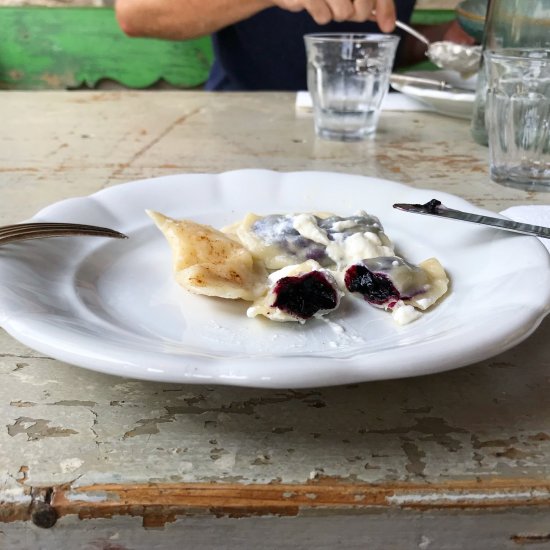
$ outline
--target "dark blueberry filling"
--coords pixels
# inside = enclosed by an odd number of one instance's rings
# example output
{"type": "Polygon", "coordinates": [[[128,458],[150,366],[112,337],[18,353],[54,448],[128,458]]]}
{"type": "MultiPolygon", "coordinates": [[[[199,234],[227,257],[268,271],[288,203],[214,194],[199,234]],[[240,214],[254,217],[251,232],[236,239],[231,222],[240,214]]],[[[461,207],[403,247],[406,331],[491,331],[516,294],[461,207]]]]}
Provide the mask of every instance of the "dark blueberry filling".
{"type": "Polygon", "coordinates": [[[313,271],[299,276],[283,277],[277,281],[273,290],[276,298],[272,306],[278,308],[297,318],[304,319],[310,318],[316,313],[321,310],[327,310],[334,309],[338,304],[338,298],[336,290],[333,286],[321,272],[313,271]]]}
{"type": "Polygon", "coordinates": [[[345,273],[344,280],[346,288],[351,292],[357,292],[363,295],[366,301],[375,305],[382,305],[388,302],[397,302],[400,298],[400,294],[391,281],[388,276],[382,273],[374,273],[365,266],[361,264],[355,264],[348,268],[345,273]]]}

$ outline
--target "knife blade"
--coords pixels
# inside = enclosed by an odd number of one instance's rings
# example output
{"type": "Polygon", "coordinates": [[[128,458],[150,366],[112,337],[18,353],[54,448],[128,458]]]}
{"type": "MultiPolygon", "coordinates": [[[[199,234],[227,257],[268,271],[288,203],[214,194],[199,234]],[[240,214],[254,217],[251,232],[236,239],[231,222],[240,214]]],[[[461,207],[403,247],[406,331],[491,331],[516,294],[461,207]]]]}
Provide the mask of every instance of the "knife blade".
{"type": "Polygon", "coordinates": [[[453,85],[443,80],[434,79],[402,74],[392,74],[390,77],[390,84],[400,86],[411,85],[427,89],[453,92],[460,93],[465,93],[474,94],[473,90],[458,86],[453,85]]]}
{"type": "Polygon", "coordinates": [[[393,205],[394,208],[408,212],[429,215],[492,226],[502,229],[522,234],[533,235],[538,237],[550,239],[550,228],[546,227],[512,221],[510,220],[470,213],[452,209],[445,206],[437,199],[433,199],[424,204],[413,204],[397,203],[393,205]]]}

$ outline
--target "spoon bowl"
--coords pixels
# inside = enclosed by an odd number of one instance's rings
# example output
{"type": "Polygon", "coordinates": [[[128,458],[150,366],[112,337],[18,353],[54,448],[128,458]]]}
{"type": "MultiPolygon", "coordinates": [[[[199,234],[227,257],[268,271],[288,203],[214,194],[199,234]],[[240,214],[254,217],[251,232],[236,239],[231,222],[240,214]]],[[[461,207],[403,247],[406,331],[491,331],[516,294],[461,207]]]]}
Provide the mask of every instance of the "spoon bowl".
{"type": "Polygon", "coordinates": [[[449,41],[438,41],[430,44],[427,53],[427,57],[438,67],[457,71],[463,75],[471,74],[477,72],[479,68],[481,59],[481,46],[475,45],[474,46],[454,43],[449,41]]]}
{"type": "Polygon", "coordinates": [[[470,75],[476,72],[479,68],[481,57],[481,46],[474,46],[445,41],[430,42],[425,36],[401,21],[397,20],[395,26],[408,33],[422,42],[427,46],[426,56],[437,66],[443,69],[455,70],[463,75],[470,75]]]}

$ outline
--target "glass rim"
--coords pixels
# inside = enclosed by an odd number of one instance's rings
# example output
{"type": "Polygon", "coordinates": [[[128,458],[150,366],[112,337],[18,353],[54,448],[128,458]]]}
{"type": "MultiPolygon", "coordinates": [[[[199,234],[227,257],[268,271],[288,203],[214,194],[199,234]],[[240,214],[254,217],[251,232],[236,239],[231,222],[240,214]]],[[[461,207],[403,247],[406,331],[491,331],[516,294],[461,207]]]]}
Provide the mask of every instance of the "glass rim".
{"type": "Polygon", "coordinates": [[[514,59],[524,61],[550,61],[550,47],[512,47],[508,48],[501,48],[493,50],[489,49],[484,52],[484,57],[487,59],[500,60],[514,59]],[[544,54],[542,55],[535,55],[537,54],[544,54]]]}
{"type": "Polygon", "coordinates": [[[382,42],[394,42],[400,39],[399,35],[388,33],[371,33],[349,32],[317,32],[315,33],[310,33],[304,34],[304,39],[307,41],[315,40],[329,42],[339,42],[343,40],[354,42],[363,42],[367,41],[382,42]]]}

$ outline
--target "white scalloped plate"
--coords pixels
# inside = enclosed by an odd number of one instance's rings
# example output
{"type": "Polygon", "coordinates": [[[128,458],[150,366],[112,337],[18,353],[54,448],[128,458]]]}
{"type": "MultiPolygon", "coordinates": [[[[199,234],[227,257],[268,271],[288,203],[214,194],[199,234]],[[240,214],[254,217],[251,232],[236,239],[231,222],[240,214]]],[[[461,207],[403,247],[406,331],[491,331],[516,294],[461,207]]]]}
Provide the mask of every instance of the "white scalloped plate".
{"type": "Polygon", "coordinates": [[[477,80],[477,74],[466,79],[461,78],[459,74],[455,71],[443,70],[435,71],[412,71],[404,74],[412,76],[444,81],[452,85],[472,90],[461,92],[432,89],[412,84],[398,84],[392,83],[392,87],[403,94],[430,106],[436,111],[441,114],[453,117],[468,119],[472,117],[475,98],[475,88],[477,80]]]}
{"type": "Polygon", "coordinates": [[[74,221],[113,227],[131,236],[123,241],[89,237],[57,238],[11,244],[0,248],[0,323],[10,335],[37,351],[78,366],[115,375],[165,382],[210,383],[276,388],[321,386],[411,376],[447,370],[488,358],[519,343],[535,329],[550,309],[550,256],[537,239],[485,227],[400,212],[392,208],[394,202],[425,202],[436,197],[450,207],[484,213],[458,197],[434,191],[415,189],[395,182],[344,174],[316,172],[281,173],[263,170],[244,170],[217,174],[177,175],[119,185],[87,197],[65,200],[40,211],[33,221],[74,221]],[[394,240],[401,254],[415,263],[435,255],[446,268],[452,281],[451,292],[439,305],[412,324],[398,327],[387,313],[373,308],[357,298],[347,297],[329,322],[314,319],[304,325],[246,318],[246,303],[191,295],[172,280],[170,252],[166,241],[143,211],[147,208],[219,227],[241,218],[247,212],[268,213],[329,210],[342,215],[351,214],[361,208],[380,217],[388,235],[394,240]]]}

